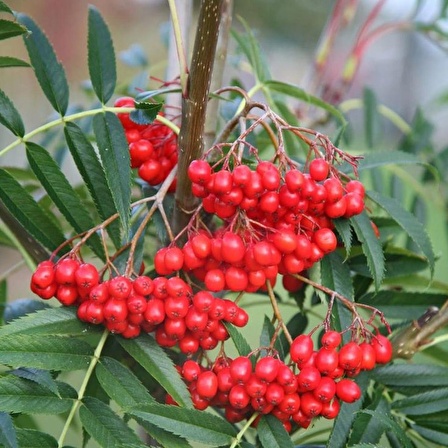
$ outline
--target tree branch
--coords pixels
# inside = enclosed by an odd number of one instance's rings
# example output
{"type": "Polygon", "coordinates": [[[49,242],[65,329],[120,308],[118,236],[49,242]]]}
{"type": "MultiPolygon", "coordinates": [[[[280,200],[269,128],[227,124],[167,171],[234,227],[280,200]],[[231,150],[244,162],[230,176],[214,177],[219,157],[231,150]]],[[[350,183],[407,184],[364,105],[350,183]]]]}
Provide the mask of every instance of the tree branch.
{"type": "Polygon", "coordinates": [[[204,0],[201,5],[191,63],[187,85],[187,89],[184,95],[182,105],[182,122],[179,137],[179,151],[177,187],[175,196],[176,204],[173,216],[173,230],[174,236],[178,233],[188,224],[191,214],[196,207],[197,202],[191,191],[191,183],[187,174],[188,167],[192,160],[198,159],[202,154],[204,145],[203,137],[208,98],[221,18],[223,0],[204,0]]]}

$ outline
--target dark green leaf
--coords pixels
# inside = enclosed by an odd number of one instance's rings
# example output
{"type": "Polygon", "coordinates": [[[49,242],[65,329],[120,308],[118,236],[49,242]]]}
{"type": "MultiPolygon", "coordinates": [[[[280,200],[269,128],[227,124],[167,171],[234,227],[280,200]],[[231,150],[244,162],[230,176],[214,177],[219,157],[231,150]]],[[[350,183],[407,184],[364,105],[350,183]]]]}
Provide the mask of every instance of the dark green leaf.
{"type": "Polygon", "coordinates": [[[76,392],[72,387],[65,383],[57,382],[60,396],[54,394],[46,388],[29,381],[11,375],[11,376],[0,377],[0,411],[13,412],[24,412],[28,414],[59,414],[68,411],[71,407],[76,396],[76,392]]]}
{"type": "Polygon", "coordinates": [[[401,204],[397,201],[395,199],[386,197],[374,191],[368,191],[368,197],[376,203],[390,215],[402,228],[417,245],[427,259],[430,267],[431,275],[434,273],[434,267],[435,257],[430,239],[424,227],[413,215],[403,208],[401,204]]]}
{"type": "Polygon", "coordinates": [[[448,408],[448,388],[441,388],[426,392],[425,392],[401,399],[393,402],[392,408],[408,415],[420,415],[432,413],[444,410],[448,408]]]}
{"type": "Polygon", "coordinates": [[[361,410],[360,412],[368,414],[373,416],[373,418],[378,420],[379,422],[392,431],[402,444],[402,448],[413,448],[413,444],[407,436],[403,428],[397,423],[393,417],[389,414],[384,415],[371,410],[361,410]]]}
{"type": "Polygon", "coordinates": [[[144,404],[155,400],[149,393],[136,376],[125,366],[113,358],[103,357],[100,361],[96,368],[95,373],[101,385],[108,395],[112,399],[122,408],[129,408],[140,404],[144,404]]]}
{"type": "Polygon", "coordinates": [[[284,428],[282,424],[277,418],[272,415],[264,415],[260,420],[257,426],[257,433],[261,443],[264,448],[294,448],[293,444],[290,437],[284,428]]]}
{"type": "Polygon", "coordinates": [[[151,124],[156,118],[158,113],[161,109],[164,103],[142,102],[135,101],[135,106],[136,110],[132,111],[130,114],[130,119],[134,122],[138,124],[151,124]]]}
{"type": "Polygon", "coordinates": [[[49,371],[45,370],[38,369],[32,368],[21,367],[19,368],[8,372],[8,373],[34,382],[38,384],[42,387],[46,388],[56,395],[60,394],[59,393],[56,381],[53,378],[49,371]]]}
{"type": "Polygon", "coordinates": [[[139,338],[130,340],[130,339],[119,338],[119,342],[122,347],[141,364],[144,369],[171,395],[177,403],[183,406],[192,407],[190,395],[184,383],[180,377],[172,361],[151,336],[142,334],[139,338]]]}
{"type": "Polygon", "coordinates": [[[68,106],[69,96],[69,89],[64,69],[57,59],[52,46],[47,37],[31,18],[22,13],[17,15],[18,21],[27,27],[27,29],[32,33],[24,37],[24,41],[34,70],[39,83],[45,95],[55,110],[61,115],[65,115],[68,106]]]}
{"type": "Polygon", "coordinates": [[[375,145],[379,131],[378,129],[379,125],[379,119],[378,106],[375,94],[371,89],[365,88],[363,93],[364,115],[364,123],[367,146],[371,148],[375,145]]]}
{"type": "Polygon", "coordinates": [[[385,273],[384,256],[381,245],[373,230],[370,220],[365,212],[351,218],[351,224],[354,229],[358,239],[361,242],[363,251],[366,257],[368,266],[374,280],[376,289],[378,290],[383,279],[385,273]]]}
{"type": "Polygon", "coordinates": [[[6,208],[21,225],[34,237],[47,248],[53,251],[65,241],[65,238],[59,227],[55,225],[53,220],[47,214],[15,179],[6,171],[0,168],[0,198],[6,208]]]}
{"type": "Polygon", "coordinates": [[[0,89],[0,123],[11,131],[15,136],[23,137],[25,130],[22,119],[11,100],[7,97],[5,93],[0,89]]]}
{"type": "Polygon", "coordinates": [[[373,372],[373,378],[380,383],[390,386],[443,386],[448,387],[448,367],[428,364],[397,364],[376,368],[373,372]]]}
{"type": "MultiPolygon", "coordinates": [[[[275,328],[270,319],[265,315],[262,329],[260,337],[260,347],[268,347],[270,344],[273,337],[275,333],[275,328]]],[[[284,359],[286,351],[283,346],[280,338],[277,338],[274,343],[274,347],[278,352],[281,359],[284,359]]]]}
{"type": "MultiPolygon", "coordinates": [[[[117,212],[112,194],[109,188],[103,168],[93,147],[84,133],[76,124],[68,122],[65,126],[64,130],[67,143],[76,165],[91,195],[99,215],[104,221],[117,212]]],[[[118,220],[117,220],[108,225],[107,230],[116,248],[121,247],[121,238],[118,220]]]]}
{"type": "Polygon", "coordinates": [[[106,113],[95,116],[93,120],[93,125],[103,166],[105,173],[107,182],[114,201],[116,210],[118,211],[123,229],[127,238],[129,231],[130,208],[131,192],[131,173],[129,149],[121,123],[114,114],[106,112],[106,113]]]}
{"type": "MultiPolygon", "coordinates": [[[[389,252],[390,248],[387,248],[388,252],[384,253],[385,259],[385,280],[388,279],[405,276],[419,272],[427,268],[427,262],[425,258],[410,251],[405,250],[393,249],[389,252]]],[[[350,266],[352,270],[366,277],[371,277],[369,270],[365,263],[365,257],[362,255],[358,255],[350,259],[350,266]]]]}
{"type": "Polygon", "coordinates": [[[428,292],[414,292],[391,290],[380,291],[376,294],[370,292],[361,297],[359,301],[379,309],[389,318],[413,319],[417,319],[420,315],[424,313],[429,306],[442,306],[446,300],[446,294],[440,294],[428,292]]]}
{"type": "Polygon", "coordinates": [[[149,422],[138,417],[134,416],[134,418],[143,429],[154,439],[163,447],[178,448],[191,448],[191,445],[183,438],[161,428],[149,422]]]}
{"type": "Polygon", "coordinates": [[[16,431],[13,424],[13,421],[10,415],[4,412],[0,412],[0,445],[6,448],[19,448],[16,431]]]}
{"type": "Polygon", "coordinates": [[[8,13],[12,15],[13,13],[13,11],[2,1],[0,1],[0,11],[8,13]]]}
{"type": "Polygon", "coordinates": [[[224,419],[214,415],[194,409],[183,408],[155,403],[142,406],[132,409],[129,413],[133,416],[145,420],[165,430],[173,433],[192,441],[197,441],[209,446],[219,446],[229,444],[236,433],[234,427],[224,419]]]}
{"type": "MultiPolygon", "coordinates": [[[[32,429],[27,429],[17,428],[18,443],[20,448],[58,448],[58,442],[51,435],[32,429]]],[[[70,448],[65,446],[64,446],[64,448],[70,448]]]]}
{"type": "Polygon", "coordinates": [[[332,115],[345,127],[347,123],[343,115],[337,108],[330,104],[322,100],[318,97],[312,95],[308,93],[304,90],[297,86],[292,84],[279,81],[268,80],[263,83],[264,87],[271,91],[282,93],[286,95],[303,101],[309,104],[322,109],[326,111],[332,115]]]}
{"type": "Polygon", "coordinates": [[[0,40],[8,39],[13,37],[27,33],[27,29],[23,26],[22,27],[19,23],[3,19],[0,19],[0,40]]]}
{"type": "Polygon", "coordinates": [[[88,19],[88,62],[90,78],[92,82],[92,86],[99,100],[104,104],[109,100],[114,92],[116,81],[116,73],[115,56],[112,39],[108,28],[104,20],[98,10],[92,5],[90,5],[88,19]]]}
{"type": "Polygon", "coordinates": [[[29,63],[26,62],[18,58],[5,56],[0,56],[0,68],[13,67],[30,67],[29,63]]]}
{"type": "MultiPolygon", "coordinates": [[[[346,403],[342,403],[340,412],[336,418],[327,444],[327,448],[346,448],[347,444],[346,443],[352,429],[353,423],[356,417],[356,413],[362,408],[363,398],[351,404],[346,403]]],[[[368,374],[363,373],[357,377],[357,382],[364,394],[367,388],[369,380],[368,374]]]]}
{"type": "Polygon", "coordinates": [[[442,446],[448,446],[448,428],[446,428],[444,432],[439,431],[418,425],[413,424],[411,426],[413,430],[417,432],[426,439],[438,444],[442,446]]]}
{"type": "Polygon", "coordinates": [[[347,257],[350,255],[352,244],[352,233],[349,219],[336,219],[333,221],[338,234],[342,241],[346,251],[347,257]]]}
{"type": "Polygon", "coordinates": [[[244,337],[240,331],[235,327],[229,323],[225,323],[226,328],[240,356],[246,356],[253,351],[252,350],[249,344],[244,337]]]}
{"type": "Polygon", "coordinates": [[[5,323],[9,323],[13,320],[17,319],[24,316],[24,315],[33,313],[37,311],[49,308],[49,305],[45,301],[34,299],[23,298],[14,300],[6,304],[3,318],[5,323]]]}
{"type": "MultiPolygon", "coordinates": [[[[325,256],[321,262],[321,280],[323,285],[337,292],[348,299],[353,301],[354,292],[350,270],[348,264],[343,262],[342,256],[336,252],[333,252],[325,256]]],[[[335,299],[332,316],[332,325],[341,332],[350,326],[352,322],[352,318],[351,313],[345,305],[337,299],[335,299]]],[[[348,335],[343,337],[350,337],[348,335]]]]}
{"type": "MultiPolygon", "coordinates": [[[[374,444],[378,444],[379,441],[385,430],[384,426],[370,415],[362,413],[359,413],[354,422],[353,427],[348,444],[351,447],[356,444],[369,443],[374,444]]],[[[382,387],[375,390],[373,402],[365,409],[371,410],[384,415],[390,412],[390,405],[384,398],[382,394],[383,392],[382,387]]]]}
{"type": "Polygon", "coordinates": [[[90,362],[93,351],[90,345],[81,340],[50,335],[33,335],[13,334],[15,335],[1,337],[0,342],[0,363],[15,367],[32,367],[53,370],[63,370],[67,371],[87,368],[90,362]]]}
{"type": "Polygon", "coordinates": [[[6,336],[23,334],[36,335],[54,335],[58,334],[62,335],[73,336],[89,332],[90,333],[97,327],[86,324],[77,319],[76,312],[76,308],[59,307],[57,308],[49,308],[37,311],[13,321],[7,325],[0,328],[0,339],[6,336]]]}
{"type": "Polygon", "coordinates": [[[97,441],[100,446],[106,448],[121,448],[133,446],[140,448],[144,448],[145,446],[136,435],[118,415],[114,413],[110,407],[98,399],[91,397],[84,397],[82,406],[80,408],[79,413],[82,424],[90,436],[97,441]]]}
{"type": "MultiPolygon", "coordinates": [[[[31,142],[26,142],[26,149],[27,158],[33,171],[52,200],[66,219],[79,235],[93,228],[94,223],[86,208],[77,194],[50,154],[43,147],[31,142]]],[[[98,235],[95,232],[86,242],[101,259],[105,258],[103,246],[98,235]]]]}

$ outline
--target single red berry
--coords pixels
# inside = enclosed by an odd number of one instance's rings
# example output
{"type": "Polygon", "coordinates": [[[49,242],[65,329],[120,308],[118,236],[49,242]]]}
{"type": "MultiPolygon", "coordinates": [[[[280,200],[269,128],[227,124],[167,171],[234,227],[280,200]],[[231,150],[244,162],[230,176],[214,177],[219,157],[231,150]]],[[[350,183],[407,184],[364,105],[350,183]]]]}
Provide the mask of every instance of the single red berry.
{"type": "Polygon", "coordinates": [[[352,341],[344,345],[343,345],[339,351],[339,366],[343,368],[344,370],[349,371],[356,369],[361,363],[362,359],[362,350],[356,342],[352,341]]]}
{"type": "Polygon", "coordinates": [[[234,382],[237,383],[245,383],[250,378],[252,371],[252,364],[249,358],[243,356],[239,356],[233,360],[230,364],[230,373],[234,382]]]}
{"type": "Polygon", "coordinates": [[[336,385],[336,394],[339,399],[344,402],[351,403],[355,402],[361,397],[362,393],[360,388],[357,383],[349,379],[341,379],[336,385]]]}
{"type": "Polygon", "coordinates": [[[385,364],[391,361],[393,352],[392,344],[388,338],[380,334],[372,339],[371,344],[375,351],[376,357],[376,362],[380,364],[385,364]]]}
{"type": "Polygon", "coordinates": [[[340,403],[339,401],[335,396],[331,401],[323,403],[322,408],[320,415],[327,419],[332,419],[336,418],[339,413],[340,409],[340,403]]]}
{"type": "Polygon", "coordinates": [[[153,289],[154,289],[152,279],[146,276],[142,275],[134,279],[133,285],[134,291],[138,294],[143,296],[147,296],[152,293],[153,289]]]}
{"type": "Polygon", "coordinates": [[[85,290],[90,290],[99,283],[99,275],[98,271],[95,266],[89,263],[82,263],[78,268],[75,273],[75,279],[77,286],[85,290]]]}
{"type": "Polygon", "coordinates": [[[337,348],[340,344],[342,340],[341,334],[336,331],[330,330],[325,332],[322,336],[321,341],[322,347],[324,347],[328,349],[332,349],[337,348]]]}
{"type": "Polygon", "coordinates": [[[78,260],[73,259],[69,258],[65,258],[57,263],[55,267],[54,280],[57,283],[61,285],[72,286],[76,284],[75,277],[75,273],[78,268],[80,264],[78,260]]]}
{"type": "Polygon", "coordinates": [[[335,395],[336,391],[336,384],[334,380],[328,377],[322,377],[317,387],[313,390],[313,394],[317,399],[323,403],[327,403],[332,400],[335,395]]]}
{"type": "Polygon", "coordinates": [[[52,284],[55,280],[55,273],[54,266],[53,262],[49,261],[44,261],[37,266],[36,270],[33,274],[31,279],[31,283],[35,285],[37,288],[44,289],[52,284]]]}
{"type": "Polygon", "coordinates": [[[132,282],[128,277],[122,276],[118,276],[109,280],[108,287],[109,295],[115,298],[122,300],[128,298],[133,289],[132,282]]]}
{"type": "Polygon", "coordinates": [[[262,358],[256,363],[255,368],[255,373],[257,377],[261,380],[265,382],[270,383],[276,379],[280,366],[280,362],[278,359],[271,356],[267,356],[262,358]]]}
{"type": "Polygon", "coordinates": [[[312,160],[309,165],[309,172],[312,179],[317,182],[322,181],[328,177],[329,171],[329,165],[327,161],[325,159],[321,158],[317,158],[313,160],[312,160]]]}
{"type": "Polygon", "coordinates": [[[298,335],[294,340],[290,348],[290,355],[293,362],[302,364],[309,360],[312,354],[313,350],[313,341],[309,335],[298,335]]]}

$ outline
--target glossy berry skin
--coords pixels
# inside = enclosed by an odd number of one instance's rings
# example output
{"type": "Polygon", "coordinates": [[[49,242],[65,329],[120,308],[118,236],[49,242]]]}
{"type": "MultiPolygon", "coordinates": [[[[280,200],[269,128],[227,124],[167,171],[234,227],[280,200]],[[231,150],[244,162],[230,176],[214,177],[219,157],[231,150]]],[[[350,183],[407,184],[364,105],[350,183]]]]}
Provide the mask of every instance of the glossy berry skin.
{"type": "Polygon", "coordinates": [[[337,331],[329,330],[322,335],[321,342],[322,346],[328,349],[330,349],[337,348],[340,344],[342,340],[341,334],[337,331]]]}
{"type": "Polygon", "coordinates": [[[388,338],[380,334],[372,339],[371,344],[375,351],[376,357],[376,362],[379,364],[385,364],[391,361],[393,352],[392,345],[388,338]]]}
{"type": "Polygon", "coordinates": [[[218,380],[216,374],[212,371],[206,371],[199,374],[196,383],[196,389],[198,393],[202,398],[209,399],[213,398],[216,394],[218,390],[218,380]]]}
{"type": "Polygon", "coordinates": [[[290,348],[290,355],[293,362],[302,364],[309,360],[312,354],[313,350],[313,342],[310,336],[306,335],[298,335],[294,340],[290,348]]]}
{"type": "Polygon", "coordinates": [[[336,383],[336,394],[339,399],[344,402],[352,403],[358,400],[361,396],[361,390],[357,383],[349,379],[342,379],[336,383]]]}
{"type": "Polygon", "coordinates": [[[361,363],[362,359],[362,351],[358,344],[352,341],[342,346],[339,352],[339,366],[343,368],[344,370],[348,371],[356,369],[361,363]]]}
{"type": "Polygon", "coordinates": [[[327,161],[321,158],[316,158],[310,162],[309,168],[309,172],[312,179],[316,181],[321,181],[325,180],[328,176],[329,172],[329,166],[327,161]]]}
{"type": "Polygon", "coordinates": [[[275,380],[279,371],[280,363],[278,359],[270,356],[265,357],[260,359],[255,366],[255,373],[258,378],[265,382],[269,383],[275,380]]]}
{"type": "Polygon", "coordinates": [[[235,383],[244,383],[249,380],[252,372],[252,364],[249,358],[241,356],[234,359],[230,364],[230,373],[232,378],[235,383]]]}

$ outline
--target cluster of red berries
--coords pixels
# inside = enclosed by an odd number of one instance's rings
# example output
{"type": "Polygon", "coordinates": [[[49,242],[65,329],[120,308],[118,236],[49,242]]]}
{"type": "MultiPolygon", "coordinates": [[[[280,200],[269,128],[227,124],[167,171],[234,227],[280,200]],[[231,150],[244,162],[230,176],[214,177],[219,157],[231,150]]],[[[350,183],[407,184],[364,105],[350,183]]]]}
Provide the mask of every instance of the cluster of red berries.
{"type": "Polygon", "coordinates": [[[265,286],[267,280],[274,284],[278,273],[282,275],[284,287],[292,292],[301,286],[292,276],[306,270],[336,248],[338,243],[332,220],[341,217],[347,218],[363,212],[365,191],[361,182],[351,179],[344,186],[338,177],[329,177],[330,165],[323,158],[316,158],[309,163],[309,173],[303,173],[297,169],[288,169],[283,176],[275,164],[265,161],[260,162],[255,171],[244,165],[238,165],[231,171],[223,168],[215,173],[205,160],[194,160],[189,167],[188,172],[194,194],[202,199],[203,208],[209,213],[214,214],[226,221],[226,225],[213,233],[204,230],[191,233],[187,242],[182,249],[172,245],[159,251],[155,259],[155,268],[160,275],[167,275],[181,269],[190,271],[212,291],[228,290],[253,292],[265,286]]]}
{"type": "MultiPolygon", "coordinates": [[[[351,379],[360,371],[373,369],[375,365],[389,362],[392,354],[391,344],[388,339],[380,335],[373,338],[371,342],[357,343],[353,341],[344,345],[338,350],[342,337],[337,331],[326,331],[321,340],[321,348],[314,350],[313,341],[309,335],[300,335],[293,342],[290,349],[292,363],[299,369],[298,373],[275,356],[268,355],[253,362],[250,357],[241,356],[234,359],[220,356],[210,368],[205,368],[192,359],[187,360],[179,370],[189,388],[194,406],[201,410],[211,406],[224,408],[226,418],[234,423],[250,417],[255,412],[262,414],[272,414],[282,422],[286,430],[290,431],[294,425],[305,428],[309,426],[313,419],[320,416],[332,420],[339,414],[340,402],[352,403],[361,397],[361,390],[355,381],[351,379]]],[[[166,402],[175,404],[169,395],[166,402]]]]}
{"type": "MultiPolygon", "coordinates": [[[[178,159],[177,136],[171,129],[156,120],[151,125],[140,125],[131,120],[129,113],[118,113],[117,116],[122,123],[129,146],[131,165],[132,168],[138,168],[138,173],[139,177],[151,185],[157,185],[163,182],[176,164],[178,159]]],[[[131,97],[121,97],[114,102],[115,107],[134,107],[136,101],[131,97]]],[[[175,182],[173,182],[169,191],[175,191],[175,182]]]]}
{"type": "Polygon", "coordinates": [[[65,258],[56,263],[45,261],[39,264],[31,279],[31,290],[43,299],[55,298],[65,306],[78,306],[77,316],[80,320],[94,324],[102,324],[112,332],[120,334],[126,338],[137,337],[141,331],[148,333],[154,332],[155,339],[161,346],[170,347],[177,345],[181,351],[187,355],[192,355],[200,349],[209,350],[215,348],[219,341],[223,341],[229,337],[224,323],[228,322],[239,327],[245,326],[248,321],[248,314],[231,300],[214,297],[209,291],[203,291],[193,294],[190,286],[178,277],[167,278],[159,277],[152,279],[143,275],[133,279],[123,276],[117,276],[101,282],[100,274],[94,265],[71,258],[65,258]]]}

